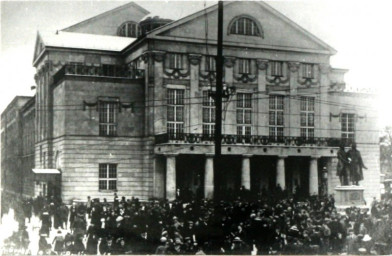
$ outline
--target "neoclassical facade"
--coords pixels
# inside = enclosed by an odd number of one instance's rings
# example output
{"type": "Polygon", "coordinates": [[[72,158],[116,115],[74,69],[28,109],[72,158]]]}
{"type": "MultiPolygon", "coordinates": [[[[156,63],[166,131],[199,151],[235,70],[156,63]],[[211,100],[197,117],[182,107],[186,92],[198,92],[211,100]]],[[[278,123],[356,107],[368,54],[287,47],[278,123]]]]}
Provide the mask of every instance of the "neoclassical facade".
{"type": "Polygon", "coordinates": [[[22,194],[37,195],[38,191],[47,195],[60,194],[63,200],[84,199],[88,196],[111,199],[114,191],[120,196],[134,196],[146,200],[150,198],[175,199],[177,189],[209,198],[238,190],[242,186],[254,193],[275,188],[277,184],[291,192],[300,189],[308,194],[334,193],[339,181],[336,172],[338,146],[343,142],[347,147],[355,141],[368,168],[361,182],[368,202],[374,197],[379,197],[379,150],[376,123],[377,115],[372,106],[372,95],[345,91],[344,75],[348,70],[333,68],[328,63],[335,50],[296,24],[264,2],[224,2],[224,85],[231,93],[224,98],[222,153],[221,171],[214,170],[214,153],[215,105],[210,93],[214,91],[216,71],[215,63],[217,30],[217,5],[175,21],[148,16],[148,12],[136,4],[131,3],[77,24],[51,35],[38,34],[33,63],[37,70],[35,103],[29,107],[35,110],[34,166],[24,165],[24,172],[34,172],[35,191],[25,190],[22,194]]]}

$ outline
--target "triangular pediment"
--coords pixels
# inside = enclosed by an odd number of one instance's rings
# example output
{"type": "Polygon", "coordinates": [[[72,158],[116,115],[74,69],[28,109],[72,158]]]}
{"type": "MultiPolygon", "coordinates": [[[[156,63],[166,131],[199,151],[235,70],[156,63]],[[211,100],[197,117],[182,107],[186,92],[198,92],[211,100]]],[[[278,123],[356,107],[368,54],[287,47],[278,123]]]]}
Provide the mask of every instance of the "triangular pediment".
{"type": "MultiPolygon", "coordinates": [[[[248,46],[272,49],[302,51],[329,54],[336,54],[335,50],[324,42],[313,35],[264,2],[248,1],[237,1],[233,2],[224,2],[224,20],[223,24],[224,30],[224,35],[223,39],[225,45],[248,46]],[[248,36],[231,34],[229,28],[233,21],[239,17],[248,17],[255,20],[260,29],[260,36],[248,36]]],[[[207,36],[210,43],[217,40],[217,4],[206,9],[169,24],[151,32],[148,36],[149,38],[182,40],[189,41],[205,41],[207,36]]]]}
{"type": "Polygon", "coordinates": [[[34,63],[44,50],[45,46],[45,45],[39,32],[37,32],[36,42],[35,45],[33,59],[33,63],[34,63]]]}
{"type": "Polygon", "coordinates": [[[104,35],[117,36],[118,28],[125,22],[131,21],[138,23],[142,18],[146,16],[149,12],[140,6],[133,2],[129,3],[121,6],[98,15],[88,19],[66,28],[62,31],[71,32],[82,33],[104,35]]]}

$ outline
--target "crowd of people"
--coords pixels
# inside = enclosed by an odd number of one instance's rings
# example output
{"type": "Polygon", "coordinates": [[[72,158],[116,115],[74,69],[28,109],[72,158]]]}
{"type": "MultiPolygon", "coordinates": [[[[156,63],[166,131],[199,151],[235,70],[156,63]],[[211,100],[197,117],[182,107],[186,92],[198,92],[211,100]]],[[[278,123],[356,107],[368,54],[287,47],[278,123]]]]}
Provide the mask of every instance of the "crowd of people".
{"type": "Polygon", "coordinates": [[[345,253],[350,254],[392,254],[392,200],[388,199],[373,202],[369,209],[347,208],[343,214],[336,210],[333,197],[309,197],[298,200],[284,194],[267,193],[256,200],[247,200],[240,196],[234,200],[214,201],[201,199],[166,201],[153,200],[141,203],[137,198],[120,198],[115,194],[112,202],[87,197],[87,202],[81,203],[73,202],[71,206],[66,206],[62,201],[39,197],[33,200],[24,200],[21,207],[23,215],[19,231],[14,233],[5,243],[8,247],[13,243],[27,249],[29,240],[24,221],[28,222],[32,215],[40,216],[41,222],[40,229],[39,250],[40,254],[85,254],[89,255],[140,254],[192,254],[196,255],[211,254],[326,254],[330,253],[335,254],[345,253]],[[47,241],[51,231],[57,233],[53,240],[47,241]]]}

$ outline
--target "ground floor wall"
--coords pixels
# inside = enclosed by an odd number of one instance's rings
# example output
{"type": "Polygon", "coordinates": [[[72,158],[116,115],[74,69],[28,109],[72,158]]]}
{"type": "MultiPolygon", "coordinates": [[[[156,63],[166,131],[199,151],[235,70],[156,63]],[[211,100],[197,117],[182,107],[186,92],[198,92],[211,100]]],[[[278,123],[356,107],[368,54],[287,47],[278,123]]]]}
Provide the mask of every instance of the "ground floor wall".
{"type": "Polygon", "coordinates": [[[147,200],[153,196],[153,178],[152,143],[150,139],[132,138],[122,138],[116,137],[112,138],[93,136],[84,137],[80,136],[69,136],[53,140],[53,166],[61,172],[61,199],[67,203],[73,200],[86,200],[88,196],[101,199],[105,198],[109,201],[112,201],[115,192],[119,197],[124,196],[128,198],[132,197],[136,197],[142,200],[147,200]],[[116,168],[115,181],[116,185],[116,189],[99,189],[100,174],[99,167],[100,164],[115,164],[116,168]]]}

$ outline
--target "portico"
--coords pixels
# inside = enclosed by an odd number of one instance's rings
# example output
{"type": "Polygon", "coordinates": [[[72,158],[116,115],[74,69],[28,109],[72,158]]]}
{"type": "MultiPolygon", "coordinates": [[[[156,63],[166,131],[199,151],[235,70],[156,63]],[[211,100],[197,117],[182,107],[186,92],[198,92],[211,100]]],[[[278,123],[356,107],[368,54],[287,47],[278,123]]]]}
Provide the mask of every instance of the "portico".
{"type": "Polygon", "coordinates": [[[307,156],[296,156],[280,155],[270,156],[249,154],[237,155],[222,155],[222,168],[218,174],[214,167],[214,154],[210,153],[200,154],[189,154],[169,153],[161,155],[165,164],[156,165],[159,168],[164,168],[164,170],[156,170],[157,173],[164,172],[164,175],[156,175],[155,177],[159,179],[165,178],[163,182],[156,182],[156,184],[164,183],[165,192],[156,196],[163,197],[169,200],[173,200],[181,196],[188,196],[191,194],[196,197],[203,197],[209,199],[213,199],[216,194],[236,193],[242,187],[253,192],[256,195],[263,188],[269,191],[274,190],[278,185],[283,190],[287,189],[289,193],[293,193],[300,188],[307,194],[314,195],[318,195],[321,182],[320,167],[325,164],[318,163],[321,157],[317,155],[307,156]]]}

